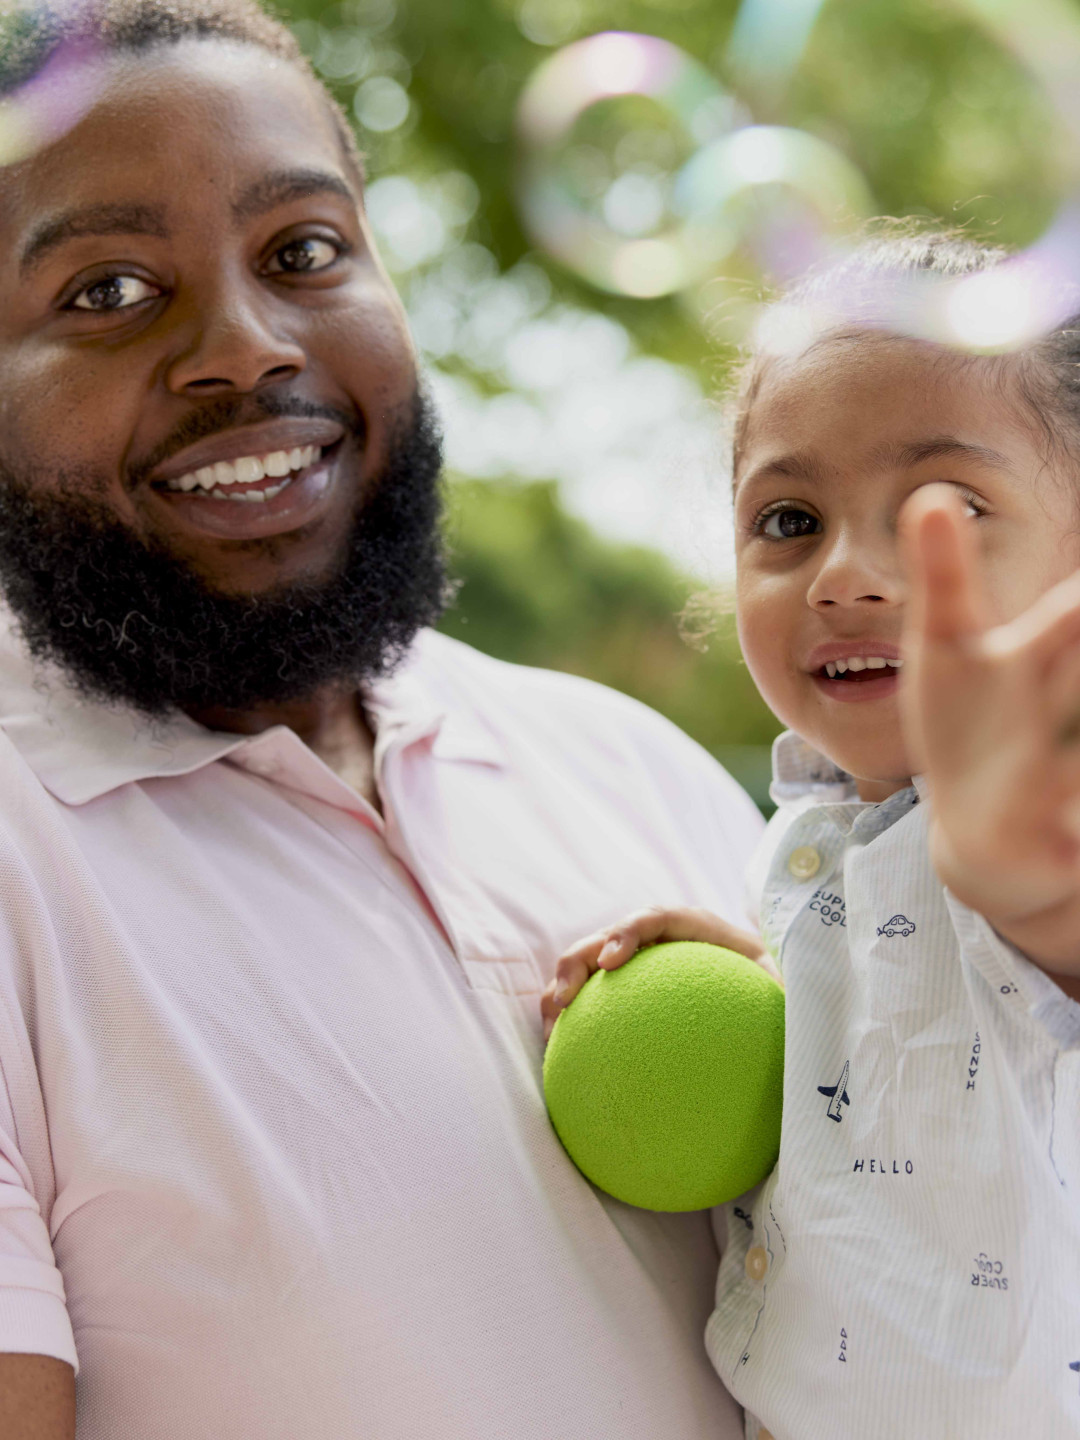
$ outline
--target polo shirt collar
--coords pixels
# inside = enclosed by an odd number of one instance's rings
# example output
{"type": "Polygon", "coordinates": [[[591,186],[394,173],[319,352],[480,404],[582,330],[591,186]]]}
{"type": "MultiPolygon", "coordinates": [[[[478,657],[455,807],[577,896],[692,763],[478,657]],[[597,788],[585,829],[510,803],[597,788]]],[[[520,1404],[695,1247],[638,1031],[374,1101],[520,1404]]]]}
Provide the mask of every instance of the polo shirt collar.
{"type": "MultiPolygon", "coordinates": [[[[151,722],[129,708],[83,697],[73,689],[60,669],[31,660],[9,613],[0,610],[0,727],[51,795],[67,805],[82,805],[126,783],[188,774],[281,731],[291,744],[303,743],[282,725],[255,737],[209,730],[180,712],[151,722]]],[[[448,710],[423,681],[423,634],[397,673],[370,688],[363,700],[376,732],[376,767],[394,740],[403,745],[427,740],[436,759],[502,765],[506,756],[493,734],[470,711],[448,710]]]]}

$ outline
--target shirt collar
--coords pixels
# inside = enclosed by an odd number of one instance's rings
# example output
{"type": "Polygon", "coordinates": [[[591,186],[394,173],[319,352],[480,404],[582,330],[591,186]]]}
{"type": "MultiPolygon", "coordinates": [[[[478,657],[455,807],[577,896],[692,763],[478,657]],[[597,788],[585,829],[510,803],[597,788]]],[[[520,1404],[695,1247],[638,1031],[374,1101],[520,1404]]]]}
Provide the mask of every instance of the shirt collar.
{"type": "MultiPolygon", "coordinates": [[[[209,730],[179,712],[151,723],[129,708],[82,697],[57,667],[38,663],[28,655],[10,615],[0,611],[0,727],[51,795],[69,805],[82,805],[128,782],[188,774],[272,735],[270,731],[251,737],[209,730]]],[[[397,673],[366,690],[363,703],[376,731],[376,768],[394,740],[403,745],[426,741],[437,759],[503,765],[506,757],[495,736],[470,709],[450,708],[426,674],[425,653],[440,637],[422,633],[397,673]]]]}
{"type": "Polygon", "coordinates": [[[808,796],[823,804],[843,803],[859,799],[854,779],[793,731],[786,731],[775,739],[772,751],[773,777],[769,795],[778,807],[808,796]]]}
{"type": "Polygon", "coordinates": [[[807,798],[818,804],[842,807],[848,824],[854,822],[859,811],[878,810],[883,822],[888,822],[908,809],[916,800],[925,802],[928,797],[928,784],[923,776],[913,776],[912,784],[884,802],[865,802],[860,799],[854,779],[795,732],[785,731],[773,743],[773,778],[769,795],[778,807],[807,798]]]}

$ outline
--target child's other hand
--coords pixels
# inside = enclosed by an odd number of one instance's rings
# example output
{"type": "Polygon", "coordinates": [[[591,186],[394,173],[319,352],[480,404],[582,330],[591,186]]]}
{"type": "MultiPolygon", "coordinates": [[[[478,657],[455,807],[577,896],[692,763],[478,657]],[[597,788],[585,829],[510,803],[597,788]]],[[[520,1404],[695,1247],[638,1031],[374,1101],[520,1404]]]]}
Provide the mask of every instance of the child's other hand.
{"type": "Polygon", "coordinates": [[[542,995],[541,1004],[545,1042],[549,1038],[559,1013],[572,1001],[592,974],[599,969],[612,970],[622,965],[644,946],[672,941],[695,941],[709,943],[736,951],[759,964],[780,983],[780,977],[759,939],[704,909],[671,909],[656,907],[635,913],[617,924],[594,933],[569,948],[558,961],[554,978],[542,995]]]}
{"type": "Polygon", "coordinates": [[[901,704],[912,767],[926,776],[931,789],[931,851],[941,879],[962,902],[985,916],[998,930],[1044,968],[1076,977],[1080,968],[1080,572],[1067,577],[1012,622],[991,628],[979,586],[974,529],[952,488],[938,484],[919,489],[904,506],[901,523],[911,582],[905,638],[901,704]]]}

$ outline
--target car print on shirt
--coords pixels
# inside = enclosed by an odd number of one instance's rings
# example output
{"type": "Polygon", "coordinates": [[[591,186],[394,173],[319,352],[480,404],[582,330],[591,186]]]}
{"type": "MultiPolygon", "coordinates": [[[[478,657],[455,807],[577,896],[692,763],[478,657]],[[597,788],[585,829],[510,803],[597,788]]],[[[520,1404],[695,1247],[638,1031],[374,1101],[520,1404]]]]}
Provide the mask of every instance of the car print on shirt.
{"type": "Polygon", "coordinates": [[[1074,1372],[1080,1372],[1080,1360],[1069,1363],[1069,1369],[1074,1372]]]}
{"type": "Polygon", "coordinates": [[[883,927],[879,927],[877,931],[878,936],[892,937],[896,936],[907,937],[914,933],[917,925],[902,914],[898,913],[888,920],[883,927]]]}
{"type": "Polygon", "coordinates": [[[829,1118],[839,1123],[842,1119],[841,1105],[850,1105],[850,1099],[846,1090],[846,1085],[850,1069],[849,1061],[845,1061],[841,1074],[837,1083],[831,1087],[817,1086],[819,1093],[829,1098],[830,1102],[826,1112],[829,1118]]]}

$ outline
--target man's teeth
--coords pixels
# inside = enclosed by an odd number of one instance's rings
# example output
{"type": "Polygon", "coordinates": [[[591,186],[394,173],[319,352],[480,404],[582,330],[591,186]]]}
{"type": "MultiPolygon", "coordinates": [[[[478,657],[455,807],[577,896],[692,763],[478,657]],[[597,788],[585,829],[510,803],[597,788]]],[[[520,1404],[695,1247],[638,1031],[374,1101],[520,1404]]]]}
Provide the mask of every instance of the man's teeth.
{"type": "Polygon", "coordinates": [[[218,462],[166,482],[165,489],[186,492],[200,489],[214,498],[256,503],[271,499],[290,483],[294,472],[302,471],[321,456],[321,446],[306,446],[259,456],[245,456],[230,462],[218,462]],[[267,478],[280,479],[281,483],[235,493],[224,492],[219,487],[236,485],[251,486],[267,478]]]}
{"type": "Polygon", "coordinates": [[[843,675],[849,671],[858,672],[865,670],[879,670],[887,667],[897,669],[902,668],[903,663],[902,659],[894,659],[877,656],[852,657],[834,662],[827,662],[824,667],[828,676],[834,679],[838,674],[843,675]]]}

